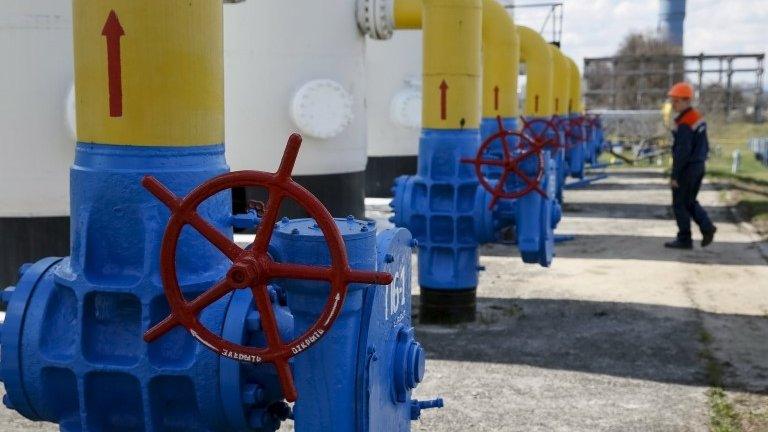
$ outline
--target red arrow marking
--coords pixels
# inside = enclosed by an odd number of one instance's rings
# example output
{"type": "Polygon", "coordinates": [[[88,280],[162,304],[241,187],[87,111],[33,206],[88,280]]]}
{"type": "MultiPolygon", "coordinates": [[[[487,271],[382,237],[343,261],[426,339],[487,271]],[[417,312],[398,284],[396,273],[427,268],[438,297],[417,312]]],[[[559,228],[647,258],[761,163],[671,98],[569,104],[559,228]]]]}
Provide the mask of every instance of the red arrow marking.
{"type": "Polygon", "coordinates": [[[121,62],[121,48],[120,43],[121,37],[125,35],[124,29],[121,25],[116,13],[112,10],[107,19],[102,31],[102,35],[106,37],[107,47],[108,72],[109,86],[109,95],[110,117],[122,117],[123,111],[122,77],[121,62]]]}
{"type": "Polygon", "coordinates": [[[494,88],[494,109],[497,110],[499,109],[499,88],[500,87],[496,86],[494,88]]]}
{"type": "Polygon", "coordinates": [[[444,79],[440,84],[439,88],[441,92],[441,120],[447,120],[447,91],[449,87],[444,79]]]}
{"type": "Polygon", "coordinates": [[[539,95],[535,95],[535,107],[534,112],[538,113],[539,107],[539,95]]]}

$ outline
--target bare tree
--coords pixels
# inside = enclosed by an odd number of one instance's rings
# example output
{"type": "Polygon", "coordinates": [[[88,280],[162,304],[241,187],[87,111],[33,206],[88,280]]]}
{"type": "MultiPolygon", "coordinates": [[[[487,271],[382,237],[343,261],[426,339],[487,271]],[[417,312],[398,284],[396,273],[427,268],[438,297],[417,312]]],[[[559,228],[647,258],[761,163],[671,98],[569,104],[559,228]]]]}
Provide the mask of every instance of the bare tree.
{"type": "Polygon", "coordinates": [[[668,88],[675,82],[682,80],[684,73],[684,62],[680,48],[650,34],[631,33],[626,36],[615,55],[612,63],[592,63],[586,72],[589,90],[611,90],[602,94],[598,103],[602,105],[609,105],[623,109],[639,109],[662,104],[666,96],[660,89],[668,88]]]}

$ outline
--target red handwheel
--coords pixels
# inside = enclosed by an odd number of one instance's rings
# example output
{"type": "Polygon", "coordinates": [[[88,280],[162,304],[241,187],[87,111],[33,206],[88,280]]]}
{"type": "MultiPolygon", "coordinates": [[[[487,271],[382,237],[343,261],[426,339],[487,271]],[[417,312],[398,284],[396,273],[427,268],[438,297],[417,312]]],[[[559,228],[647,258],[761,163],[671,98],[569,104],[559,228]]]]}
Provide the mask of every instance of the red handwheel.
{"type": "Polygon", "coordinates": [[[543,147],[558,149],[564,147],[560,139],[560,133],[557,126],[552,119],[538,118],[527,119],[521,116],[521,119],[523,126],[521,133],[525,135],[537,145],[543,147]],[[535,127],[537,126],[544,126],[542,127],[535,127]]]}
{"type": "Polygon", "coordinates": [[[556,123],[561,126],[562,129],[566,138],[566,148],[572,148],[581,143],[586,142],[587,138],[586,132],[583,127],[584,121],[584,116],[579,116],[575,118],[566,119],[557,117],[556,123]]]}
{"type": "Polygon", "coordinates": [[[476,174],[479,182],[493,197],[488,208],[493,207],[499,199],[515,199],[535,191],[546,197],[546,193],[540,186],[545,174],[545,164],[541,153],[545,148],[532,141],[526,135],[516,132],[507,130],[504,126],[501,117],[497,117],[499,131],[485,140],[479,149],[474,159],[462,158],[461,163],[470,163],[474,165],[476,174]],[[535,157],[537,161],[537,170],[534,177],[529,176],[519,165],[530,157],[535,157]],[[492,166],[500,168],[502,173],[494,186],[483,172],[483,166],[492,166]],[[520,188],[512,190],[506,190],[506,183],[512,173],[523,181],[524,185],[520,188]],[[494,158],[494,154],[489,154],[493,141],[500,140],[502,147],[502,159],[494,158]],[[517,142],[513,152],[508,137],[516,138],[517,142]]]}
{"type": "Polygon", "coordinates": [[[240,361],[256,363],[271,363],[275,365],[286,401],[294,402],[298,396],[287,360],[319,341],[329,330],[341,312],[350,283],[378,284],[385,285],[391,283],[393,277],[389,273],[351,270],[341,234],[332,216],[316,197],[292,180],[291,175],[302,140],[299,135],[295,134],[290,137],[278,171],[274,174],[256,171],[243,171],[224,174],[214,178],[199,186],[184,198],[179,198],[153,177],[144,177],[142,184],[172,211],[163,239],[161,251],[161,274],[164,291],[171,310],[170,315],[147,331],[144,336],[145,341],[153,342],[177,326],[185,327],[199,342],[220,355],[240,361]],[[267,251],[276,223],[281,202],[287,198],[292,199],[306,210],[315,220],[326,238],[331,259],[331,267],[310,266],[274,262],[267,251]],[[244,250],[199,215],[197,207],[210,197],[233,187],[265,187],[270,194],[251,249],[244,250]],[[316,322],[300,336],[288,343],[281,340],[267,287],[271,279],[294,279],[327,281],[330,285],[329,297],[316,322]],[[187,301],[180,288],[176,268],[177,246],[182,229],[189,224],[233,262],[224,278],[193,300],[187,301]],[[203,326],[198,317],[201,311],[236,289],[251,289],[259,313],[267,342],[264,348],[239,345],[224,339],[203,326]]]}

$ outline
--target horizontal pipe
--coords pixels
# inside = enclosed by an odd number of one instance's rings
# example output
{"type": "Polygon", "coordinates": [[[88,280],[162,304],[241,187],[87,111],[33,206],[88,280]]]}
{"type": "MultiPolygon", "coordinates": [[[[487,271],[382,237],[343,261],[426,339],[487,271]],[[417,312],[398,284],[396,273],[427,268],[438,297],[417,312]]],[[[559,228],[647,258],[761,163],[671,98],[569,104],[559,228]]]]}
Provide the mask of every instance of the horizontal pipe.
{"type": "Polygon", "coordinates": [[[409,29],[422,29],[422,18],[423,0],[395,0],[394,5],[394,25],[395,29],[400,29],[404,30],[409,29]]]}

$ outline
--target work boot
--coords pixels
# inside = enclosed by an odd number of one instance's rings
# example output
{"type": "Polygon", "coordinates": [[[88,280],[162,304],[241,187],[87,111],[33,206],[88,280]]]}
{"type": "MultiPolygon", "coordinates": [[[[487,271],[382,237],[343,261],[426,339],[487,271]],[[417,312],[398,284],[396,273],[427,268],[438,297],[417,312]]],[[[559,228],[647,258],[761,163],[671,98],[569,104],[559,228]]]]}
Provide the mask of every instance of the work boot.
{"type": "Polygon", "coordinates": [[[675,239],[675,240],[668,242],[664,243],[664,247],[671,249],[678,249],[689,250],[693,248],[693,246],[692,241],[687,241],[687,242],[679,240],[680,239],[675,239]]]}
{"type": "Polygon", "coordinates": [[[711,230],[707,231],[702,231],[703,239],[702,237],[701,245],[702,247],[706,247],[712,243],[714,238],[714,236],[717,230],[716,227],[713,226],[711,230]]]}

